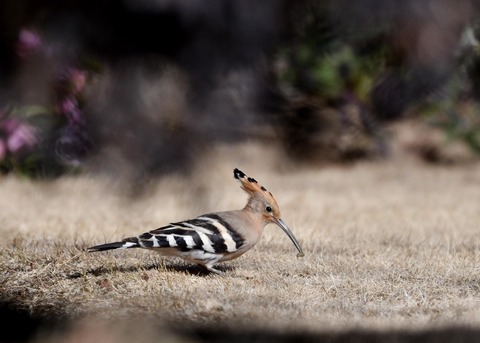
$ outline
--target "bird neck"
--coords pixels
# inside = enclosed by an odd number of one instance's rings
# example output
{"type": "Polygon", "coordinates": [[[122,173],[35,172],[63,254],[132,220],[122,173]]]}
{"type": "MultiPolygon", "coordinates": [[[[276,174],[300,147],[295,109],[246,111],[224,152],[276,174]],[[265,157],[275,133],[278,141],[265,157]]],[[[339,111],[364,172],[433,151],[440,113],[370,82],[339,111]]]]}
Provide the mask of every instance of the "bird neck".
{"type": "Polygon", "coordinates": [[[262,206],[259,202],[259,201],[253,198],[250,198],[247,203],[243,209],[243,211],[248,212],[251,217],[256,219],[256,221],[261,222],[262,222],[264,228],[268,223],[269,222],[265,220],[262,210],[262,206]]]}
{"type": "Polygon", "coordinates": [[[249,212],[255,213],[259,212],[258,209],[258,201],[256,200],[252,197],[250,197],[247,202],[243,210],[249,212]]]}

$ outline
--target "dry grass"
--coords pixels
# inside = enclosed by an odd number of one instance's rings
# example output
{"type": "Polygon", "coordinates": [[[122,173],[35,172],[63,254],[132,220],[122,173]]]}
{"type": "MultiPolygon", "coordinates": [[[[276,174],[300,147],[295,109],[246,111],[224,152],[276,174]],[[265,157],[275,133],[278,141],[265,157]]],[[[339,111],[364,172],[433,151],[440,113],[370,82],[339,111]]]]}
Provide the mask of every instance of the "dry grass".
{"type": "Polygon", "coordinates": [[[148,185],[146,194],[129,198],[120,179],[110,180],[105,177],[68,177],[52,182],[35,182],[9,177],[0,179],[0,274],[1,300],[13,302],[35,314],[76,318],[91,316],[109,318],[155,317],[164,323],[186,323],[236,328],[246,326],[282,331],[305,330],[314,332],[360,328],[385,330],[395,328],[421,329],[455,325],[480,326],[480,164],[457,167],[428,167],[413,162],[367,163],[348,168],[332,167],[295,169],[279,162],[279,157],[269,153],[268,161],[261,157],[267,150],[245,146],[240,148],[219,148],[212,160],[197,168],[190,178],[168,177],[148,185]],[[198,274],[199,270],[179,260],[167,260],[148,251],[139,250],[89,254],[82,251],[87,246],[142,232],[168,222],[189,218],[205,212],[243,207],[246,197],[231,176],[233,167],[239,167],[256,178],[277,196],[285,221],[292,227],[307,256],[297,259],[294,247],[281,230],[273,226],[267,227],[260,244],[239,259],[222,265],[228,276],[198,274]]]}

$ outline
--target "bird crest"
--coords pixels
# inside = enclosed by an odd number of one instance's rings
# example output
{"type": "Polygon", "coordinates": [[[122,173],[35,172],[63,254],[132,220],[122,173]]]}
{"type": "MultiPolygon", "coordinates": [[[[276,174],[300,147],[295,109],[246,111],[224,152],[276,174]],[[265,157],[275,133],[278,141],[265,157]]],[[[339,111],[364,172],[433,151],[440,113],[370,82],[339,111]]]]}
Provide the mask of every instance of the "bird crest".
{"type": "Polygon", "coordinates": [[[249,195],[250,199],[255,198],[259,198],[264,199],[274,207],[275,212],[279,213],[279,209],[275,199],[272,194],[272,193],[268,191],[265,187],[259,184],[257,180],[252,177],[248,176],[239,169],[235,168],[234,171],[234,177],[241,182],[241,188],[249,195]]]}
{"type": "Polygon", "coordinates": [[[241,184],[241,188],[250,195],[253,195],[257,193],[266,193],[270,196],[273,197],[273,195],[264,187],[260,185],[257,181],[257,180],[252,177],[248,177],[247,175],[237,168],[235,168],[234,171],[234,177],[238,180],[239,180],[241,184]]]}

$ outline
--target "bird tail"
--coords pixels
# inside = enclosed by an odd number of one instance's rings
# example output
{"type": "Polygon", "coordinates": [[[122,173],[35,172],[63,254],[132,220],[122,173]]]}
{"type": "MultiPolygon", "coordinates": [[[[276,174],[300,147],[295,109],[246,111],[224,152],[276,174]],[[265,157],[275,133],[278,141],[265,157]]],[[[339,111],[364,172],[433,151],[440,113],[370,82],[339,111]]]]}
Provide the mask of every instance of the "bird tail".
{"type": "Polygon", "coordinates": [[[109,250],[116,249],[123,249],[140,247],[140,245],[138,242],[138,238],[136,237],[130,237],[132,238],[127,238],[120,242],[115,242],[103,244],[87,248],[87,252],[93,252],[109,250]]]}

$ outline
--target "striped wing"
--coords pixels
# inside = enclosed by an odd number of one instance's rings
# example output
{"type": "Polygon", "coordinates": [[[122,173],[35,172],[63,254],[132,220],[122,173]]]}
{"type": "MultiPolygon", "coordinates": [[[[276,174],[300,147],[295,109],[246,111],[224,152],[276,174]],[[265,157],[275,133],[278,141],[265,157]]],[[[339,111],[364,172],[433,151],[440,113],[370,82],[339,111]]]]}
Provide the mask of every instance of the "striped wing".
{"type": "Polygon", "coordinates": [[[147,248],[175,248],[180,251],[184,252],[196,250],[217,254],[222,254],[233,253],[242,247],[245,240],[227,223],[221,219],[221,217],[215,214],[208,214],[189,220],[171,224],[148,232],[138,236],[138,241],[141,246],[147,248]]]}

